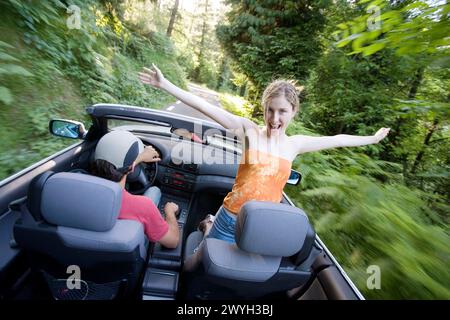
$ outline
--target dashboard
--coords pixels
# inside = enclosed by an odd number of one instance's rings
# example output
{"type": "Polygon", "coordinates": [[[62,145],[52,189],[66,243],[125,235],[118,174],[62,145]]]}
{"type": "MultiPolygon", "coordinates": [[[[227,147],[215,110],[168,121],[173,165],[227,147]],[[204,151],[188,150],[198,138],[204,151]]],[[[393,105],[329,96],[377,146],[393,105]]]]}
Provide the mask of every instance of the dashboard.
{"type": "Polygon", "coordinates": [[[167,191],[172,190],[176,195],[176,191],[191,193],[206,189],[210,190],[214,190],[220,193],[227,192],[232,188],[237,171],[241,155],[231,152],[213,146],[190,142],[157,135],[147,136],[142,135],[138,137],[143,141],[145,145],[151,145],[160,153],[161,160],[158,164],[158,170],[156,180],[161,187],[167,191]]]}

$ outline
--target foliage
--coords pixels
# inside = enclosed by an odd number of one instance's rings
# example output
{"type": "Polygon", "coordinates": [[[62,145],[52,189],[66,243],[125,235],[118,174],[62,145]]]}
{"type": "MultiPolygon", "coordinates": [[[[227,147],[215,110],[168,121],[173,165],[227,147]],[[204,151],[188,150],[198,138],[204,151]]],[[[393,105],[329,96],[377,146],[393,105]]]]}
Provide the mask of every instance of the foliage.
{"type": "Polygon", "coordinates": [[[215,26],[223,15],[223,5],[214,6],[211,0],[202,0],[197,2],[195,11],[191,11],[180,8],[179,11],[180,15],[177,23],[174,28],[173,40],[176,45],[177,60],[184,69],[190,79],[195,82],[204,84],[212,89],[216,89],[219,83],[227,83],[229,79],[219,79],[224,55],[220,47],[214,31],[215,26]]]}
{"type": "Polygon", "coordinates": [[[417,190],[406,188],[398,179],[392,179],[392,183],[382,184],[372,177],[382,175],[393,177],[385,168],[392,165],[374,161],[359,153],[340,150],[323,154],[306,154],[294,163],[294,167],[303,173],[302,191],[299,192],[291,187],[286,188],[288,195],[309,214],[318,233],[359,288],[367,298],[400,299],[446,299],[450,298],[449,278],[447,270],[450,255],[448,230],[441,216],[433,209],[430,203],[439,204],[446,207],[447,213],[450,208],[442,199],[417,190]],[[366,270],[371,265],[379,265],[381,270],[381,290],[369,290],[366,285],[367,275],[366,270]]]}
{"type": "Polygon", "coordinates": [[[219,98],[221,106],[226,110],[234,114],[247,118],[252,118],[253,106],[243,98],[234,96],[230,94],[220,94],[219,98]]]}
{"type": "Polygon", "coordinates": [[[2,144],[0,148],[0,179],[5,177],[75,142],[49,136],[47,127],[49,119],[58,117],[85,121],[88,127],[88,121],[83,112],[85,106],[100,102],[119,103],[159,108],[173,102],[173,97],[143,85],[138,81],[137,72],[145,65],[158,64],[168,78],[181,87],[185,86],[185,75],[175,59],[173,46],[169,39],[155,30],[151,32],[139,30],[129,21],[124,20],[125,13],[122,9],[121,2],[73,1],[69,2],[80,7],[81,21],[79,29],[68,28],[67,20],[72,15],[67,13],[66,3],[57,0],[43,1],[19,1],[11,0],[2,5],[0,28],[2,32],[2,40],[0,44],[0,75],[2,82],[0,89],[0,104],[4,104],[0,118],[0,133],[2,137],[2,144]],[[3,86],[3,79],[8,81],[7,87],[3,86]],[[15,48],[13,57],[11,47],[15,48]],[[14,105],[10,104],[14,96],[14,105]]]}
{"type": "MultiPolygon", "coordinates": [[[[5,51],[5,49],[10,49],[12,52],[13,47],[7,43],[0,41],[0,78],[6,79],[9,77],[16,76],[29,77],[33,75],[24,68],[17,64],[19,60],[5,51]]],[[[14,101],[13,96],[11,92],[7,87],[0,85],[0,101],[4,103],[9,105],[14,101]]]]}
{"type": "Polygon", "coordinates": [[[389,51],[376,57],[365,58],[355,56],[349,57],[340,49],[331,49],[321,57],[307,82],[307,100],[304,106],[304,119],[308,125],[325,134],[349,133],[354,134],[371,134],[381,126],[390,126],[397,113],[392,107],[394,103],[392,97],[404,91],[405,99],[410,85],[410,74],[414,71],[415,64],[398,58],[389,51]]]}
{"type": "Polygon", "coordinates": [[[421,1],[414,1],[404,6],[397,8],[391,6],[388,0],[361,0],[360,5],[370,2],[366,7],[366,14],[360,15],[351,21],[342,23],[337,25],[338,29],[335,34],[342,39],[336,44],[340,47],[352,44],[353,54],[360,53],[366,56],[371,55],[385,48],[394,48],[399,55],[408,55],[422,53],[430,54],[435,59],[440,57],[448,62],[450,38],[450,26],[448,22],[450,10],[450,2],[432,3],[421,1]]]}
{"type": "Polygon", "coordinates": [[[249,78],[259,91],[276,76],[292,77],[298,79],[305,79],[310,69],[321,52],[321,46],[317,35],[323,27],[325,20],[320,10],[327,7],[329,1],[286,1],[280,2],[268,1],[238,1],[230,0],[231,10],[228,15],[228,24],[221,25],[217,30],[218,37],[225,50],[238,64],[241,71],[249,78]]]}
{"type": "MultiPolygon", "coordinates": [[[[303,175],[300,193],[297,187],[287,186],[286,191],[290,198],[308,213],[317,232],[367,298],[400,299],[449,299],[450,289],[447,285],[449,278],[447,270],[450,254],[449,248],[448,219],[440,214],[437,206],[441,207],[442,212],[448,212],[450,208],[443,198],[405,187],[402,183],[401,167],[396,164],[372,159],[354,149],[342,149],[325,152],[306,154],[299,157],[293,164],[294,169],[299,170],[303,175]],[[369,290],[366,285],[367,275],[366,270],[371,265],[379,265],[381,270],[381,290],[369,290]]],[[[312,134],[299,124],[293,124],[289,130],[289,134],[312,134]]]]}

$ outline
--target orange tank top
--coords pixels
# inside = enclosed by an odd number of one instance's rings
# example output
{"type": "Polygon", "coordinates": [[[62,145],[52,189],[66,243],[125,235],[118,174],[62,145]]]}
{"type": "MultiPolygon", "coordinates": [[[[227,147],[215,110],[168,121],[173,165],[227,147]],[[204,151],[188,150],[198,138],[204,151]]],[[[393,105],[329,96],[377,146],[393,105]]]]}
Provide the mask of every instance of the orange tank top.
{"type": "Polygon", "coordinates": [[[252,200],[265,201],[280,202],[282,198],[282,193],[285,185],[290,175],[291,167],[292,163],[288,160],[257,150],[248,150],[244,152],[243,160],[240,164],[232,191],[228,193],[224,200],[223,205],[227,210],[234,214],[238,213],[245,202],[252,200]]]}

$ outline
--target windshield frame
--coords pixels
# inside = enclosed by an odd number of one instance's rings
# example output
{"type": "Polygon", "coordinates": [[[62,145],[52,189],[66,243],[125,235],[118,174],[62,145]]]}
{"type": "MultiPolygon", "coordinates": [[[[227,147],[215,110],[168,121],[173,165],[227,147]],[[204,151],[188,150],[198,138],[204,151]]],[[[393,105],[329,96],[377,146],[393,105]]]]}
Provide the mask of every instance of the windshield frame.
{"type": "MultiPolygon", "coordinates": [[[[105,116],[107,130],[108,132],[114,130],[125,130],[137,134],[153,134],[173,138],[178,140],[183,137],[172,132],[176,129],[180,129],[173,126],[169,123],[156,120],[138,118],[115,115],[105,116]],[[115,121],[113,120],[123,121],[124,125],[111,126],[111,121],[115,121]],[[163,129],[157,130],[158,127],[163,129]]],[[[202,138],[202,145],[206,145],[221,149],[225,151],[240,155],[242,154],[242,142],[235,137],[221,134],[215,129],[210,135],[207,130],[202,138]]],[[[184,127],[184,129],[190,131],[184,127]]],[[[231,133],[228,130],[227,133],[231,133]]]]}

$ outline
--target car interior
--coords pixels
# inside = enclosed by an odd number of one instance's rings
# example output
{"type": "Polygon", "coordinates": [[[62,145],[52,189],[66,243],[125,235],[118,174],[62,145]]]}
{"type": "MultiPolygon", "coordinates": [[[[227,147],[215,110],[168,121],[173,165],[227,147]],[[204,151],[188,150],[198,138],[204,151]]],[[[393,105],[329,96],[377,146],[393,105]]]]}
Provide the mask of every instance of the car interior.
{"type": "MultiPolygon", "coordinates": [[[[51,120],[49,126],[50,132],[57,136],[78,139],[75,144],[0,182],[0,244],[1,248],[0,269],[0,300],[100,300],[121,299],[144,300],[291,299],[364,299],[315,232],[305,212],[295,206],[285,194],[281,203],[251,201],[245,204],[239,213],[235,232],[236,246],[221,240],[203,237],[197,226],[209,214],[215,214],[233,185],[240,159],[240,142],[218,124],[157,110],[120,105],[98,104],[85,109],[93,122],[87,131],[80,122],[64,120],[51,120]],[[162,215],[164,205],[170,201],[180,206],[177,215],[181,243],[173,250],[147,240],[142,224],[136,221],[116,219],[120,210],[121,192],[120,184],[90,175],[90,168],[97,141],[110,130],[128,130],[137,136],[144,144],[153,146],[161,156],[161,162],[149,164],[141,163],[128,178],[126,188],[132,194],[142,194],[151,185],[159,187],[162,193],[158,206],[162,215]],[[191,270],[183,269],[184,263],[198,248],[203,239],[200,263],[191,270]],[[188,139],[188,135],[179,135],[179,131],[195,133],[200,139],[188,139]]],[[[302,176],[293,170],[289,183],[297,185],[302,176]]]]}

